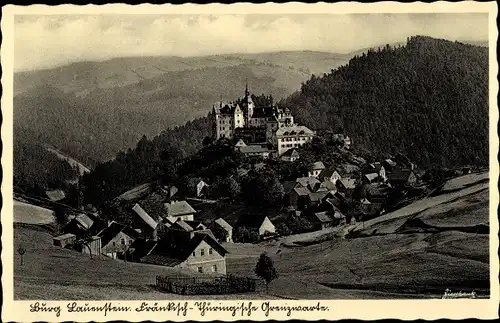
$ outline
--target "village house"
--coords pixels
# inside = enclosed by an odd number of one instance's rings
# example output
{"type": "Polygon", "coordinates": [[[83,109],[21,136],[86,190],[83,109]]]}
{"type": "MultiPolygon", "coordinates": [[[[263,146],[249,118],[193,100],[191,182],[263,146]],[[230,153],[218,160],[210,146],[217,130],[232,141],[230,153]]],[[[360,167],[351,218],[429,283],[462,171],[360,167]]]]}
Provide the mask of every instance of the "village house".
{"type": "Polygon", "coordinates": [[[323,182],[330,182],[334,184],[336,184],[336,181],[342,178],[341,177],[341,176],[337,170],[333,168],[327,168],[329,169],[325,169],[318,175],[318,179],[323,182]]]}
{"type": "Polygon", "coordinates": [[[296,187],[290,192],[289,197],[290,205],[294,207],[295,209],[302,210],[306,206],[309,204],[309,198],[310,190],[306,187],[296,187]]]}
{"type": "Polygon", "coordinates": [[[56,246],[63,248],[64,248],[69,245],[73,245],[77,239],[76,235],[74,234],[68,233],[53,238],[53,245],[56,246]]]}
{"type": "Polygon", "coordinates": [[[196,197],[200,198],[205,197],[209,194],[208,193],[209,186],[205,181],[201,180],[196,184],[196,197]]]}
{"type": "Polygon", "coordinates": [[[157,234],[158,222],[151,217],[137,202],[132,208],[133,212],[141,219],[140,224],[138,227],[145,238],[151,239],[155,239],[157,238],[157,234]]]}
{"type": "Polygon", "coordinates": [[[169,184],[167,185],[165,185],[161,186],[161,191],[166,195],[168,200],[171,200],[177,194],[179,190],[178,189],[175,185],[169,184]]]}
{"type": "Polygon", "coordinates": [[[328,216],[328,211],[322,211],[324,212],[320,212],[314,213],[314,216],[311,222],[313,222],[318,230],[323,230],[328,228],[333,227],[333,221],[329,215],[328,216]]]}
{"type": "Polygon", "coordinates": [[[256,230],[261,237],[268,234],[276,234],[276,229],[274,225],[267,216],[263,216],[256,214],[246,214],[239,217],[238,223],[238,227],[243,227],[256,230]]]}
{"type": "Polygon", "coordinates": [[[226,258],[227,250],[222,247],[211,235],[204,232],[195,232],[193,236],[186,240],[180,242],[177,238],[167,239],[158,243],[154,249],[147,255],[141,258],[141,262],[151,264],[160,265],[177,268],[186,269],[200,273],[226,274],[226,258]]]}
{"type": "Polygon", "coordinates": [[[321,203],[323,199],[323,198],[327,196],[329,192],[321,191],[319,192],[310,192],[308,195],[308,202],[309,206],[314,207],[319,206],[321,203]]]}
{"type": "Polygon", "coordinates": [[[391,159],[385,159],[382,163],[383,166],[386,172],[391,172],[395,170],[397,166],[397,163],[391,159]]]}
{"type": "Polygon", "coordinates": [[[152,253],[154,249],[158,243],[156,240],[140,238],[137,238],[129,247],[126,252],[126,257],[127,261],[140,262],[142,258],[152,253]]]}
{"type": "Polygon", "coordinates": [[[288,162],[293,162],[299,159],[301,157],[296,149],[290,149],[281,155],[280,159],[283,161],[288,162]]]}
{"type": "Polygon", "coordinates": [[[367,173],[369,174],[364,174],[362,177],[362,183],[366,185],[367,184],[369,184],[375,182],[379,179],[379,174],[377,173],[367,173]]]}
{"type": "Polygon", "coordinates": [[[314,187],[315,185],[320,183],[320,181],[315,177],[301,177],[296,179],[296,187],[314,187]]]}
{"type": "Polygon", "coordinates": [[[401,166],[402,169],[408,169],[413,171],[416,169],[416,165],[412,162],[410,160],[407,156],[400,154],[396,154],[398,155],[394,156],[394,160],[397,164],[401,166]]]}
{"type": "Polygon", "coordinates": [[[63,227],[62,231],[65,233],[70,233],[75,234],[79,238],[85,236],[94,235],[103,229],[107,226],[106,222],[95,215],[87,213],[82,213],[70,216],[70,221],[63,227]]]}
{"type": "Polygon", "coordinates": [[[316,177],[316,179],[325,168],[323,162],[319,161],[314,163],[313,164],[308,172],[308,176],[311,177],[316,177]]]}
{"type": "Polygon", "coordinates": [[[389,183],[392,187],[400,189],[401,188],[414,186],[417,180],[417,179],[414,172],[412,170],[406,169],[402,169],[404,170],[396,170],[392,172],[389,173],[387,177],[389,183]]]}
{"type": "Polygon", "coordinates": [[[232,226],[223,219],[221,218],[217,218],[213,223],[211,229],[217,239],[218,240],[222,242],[229,242],[229,243],[233,242],[232,237],[233,233],[233,229],[232,226]]]}
{"type": "Polygon", "coordinates": [[[101,237],[97,236],[91,236],[81,241],[84,242],[78,245],[80,246],[78,246],[83,254],[87,254],[93,256],[101,255],[102,253],[102,246],[101,237]]]}
{"type": "Polygon", "coordinates": [[[45,194],[52,202],[59,202],[63,201],[66,197],[64,191],[60,190],[52,190],[50,191],[46,191],[45,194]]]}
{"type": "Polygon", "coordinates": [[[342,178],[336,182],[336,185],[338,192],[345,193],[343,194],[349,193],[354,189],[356,185],[356,181],[355,179],[347,178],[342,178]]]}
{"type": "Polygon", "coordinates": [[[315,184],[313,192],[323,192],[334,193],[337,191],[336,186],[333,182],[327,181],[325,182],[323,182],[315,184]]]}
{"type": "Polygon", "coordinates": [[[238,151],[244,155],[249,157],[254,156],[259,157],[265,159],[270,157],[275,152],[274,150],[269,148],[267,144],[251,144],[253,145],[248,145],[240,147],[237,148],[238,151]]]}
{"type": "Polygon", "coordinates": [[[101,245],[101,253],[113,259],[115,259],[125,254],[125,253],[128,248],[138,236],[138,234],[136,231],[125,225],[112,221],[108,227],[104,229],[96,235],[100,237],[101,245]]]}
{"type": "Polygon", "coordinates": [[[172,202],[164,204],[166,211],[166,216],[168,217],[172,217],[180,219],[187,221],[193,221],[194,219],[194,214],[198,212],[190,206],[186,201],[172,201],[172,202]]]}

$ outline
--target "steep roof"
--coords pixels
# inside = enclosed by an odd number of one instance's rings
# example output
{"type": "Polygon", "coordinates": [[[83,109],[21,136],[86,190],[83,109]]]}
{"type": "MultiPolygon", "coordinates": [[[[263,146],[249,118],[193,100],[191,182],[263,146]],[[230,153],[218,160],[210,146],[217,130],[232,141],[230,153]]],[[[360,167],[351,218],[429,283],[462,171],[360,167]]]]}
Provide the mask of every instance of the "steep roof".
{"type": "Polygon", "coordinates": [[[296,182],[301,184],[304,188],[305,187],[309,184],[314,185],[317,183],[321,183],[320,182],[317,178],[313,177],[301,177],[296,179],[296,182]]]}
{"type": "Polygon", "coordinates": [[[47,191],[45,192],[47,196],[51,201],[56,202],[62,200],[66,197],[64,191],[60,190],[54,190],[50,191],[47,191]]]}
{"type": "Polygon", "coordinates": [[[305,135],[310,135],[308,136],[314,135],[314,132],[308,128],[304,126],[300,126],[294,125],[295,126],[283,127],[279,128],[276,132],[276,136],[290,136],[291,134],[290,133],[295,131],[295,135],[294,133],[293,136],[300,135],[298,136],[305,135]]]}
{"type": "Polygon", "coordinates": [[[322,223],[325,223],[332,222],[332,220],[328,214],[327,211],[323,211],[325,212],[321,212],[315,213],[315,217],[322,223]]]}
{"type": "Polygon", "coordinates": [[[285,194],[289,194],[295,187],[296,183],[295,181],[284,181],[280,184],[282,184],[284,191],[285,194]]]}
{"type": "Polygon", "coordinates": [[[75,217],[75,221],[79,223],[81,225],[86,229],[88,230],[93,224],[94,222],[88,215],[81,213],[83,214],[80,214],[75,217]]]}
{"type": "Polygon", "coordinates": [[[221,218],[219,218],[214,221],[218,226],[219,226],[228,232],[232,230],[232,226],[223,219],[221,218]]]}
{"type": "Polygon", "coordinates": [[[336,171],[340,176],[340,174],[335,168],[329,167],[331,168],[326,168],[322,171],[318,177],[323,178],[328,177],[328,178],[332,177],[332,176],[336,171]]]}
{"type": "Polygon", "coordinates": [[[317,161],[319,162],[314,162],[311,168],[311,170],[324,170],[325,168],[325,167],[322,161],[317,161]]]}
{"type": "Polygon", "coordinates": [[[238,220],[238,225],[241,226],[257,229],[260,228],[264,221],[267,216],[263,215],[255,214],[241,214],[238,220]]]}
{"type": "Polygon", "coordinates": [[[154,229],[157,227],[158,223],[152,218],[147,213],[140,205],[136,203],[133,207],[132,210],[149,226],[153,229],[154,229]]]}
{"type": "Polygon", "coordinates": [[[347,178],[342,178],[336,182],[340,182],[346,189],[354,189],[355,187],[355,179],[347,178]]]}
{"type": "Polygon", "coordinates": [[[196,213],[196,209],[195,211],[186,201],[173,201],[170,203],[165,203],[166,212],[167,216],[179,216],[188,214],[192,214],[196,213]]]}
{"type": "Polygon", "coordinates": [[[297,195],[302,196],[306,196],[310,194],[311,193],[309,189],[306,187],[295,187],[293,190],[297,195]]]}
{"type": "Polygon", "coordinates": [[[109,226],[101,231],[98,235],[101,239],[101,243],[102,247],[106,246],[109,242],[121,232],[125,229],[125,225],[121,224],[118,223],[113,221],[109,226]]]}
{"type": "Polygon", "coordinates": [[[370,182],[374,180],[379,177],[379,174],[375,173],[368,173],[370,174],[365,174],[364,177],[370,181],[370,182]]]}
{"type": "Polygon", "coordinates": [[[157,244],[157,242],[153,240],[146,240],[142,238],[138,238],[134,240],[134,241],[130,246],[128,250],[129,250],[129,252],[135,259],[139,259],[148,255],[153,251],[157,244]]]}
{"type": "Polygon", "coordinates": [[[280,156],[282,157],[292,157],[299,158],[300,156],[297,150],[293,148],[291,149],[290,149],[285,152],[280,156]]]}
{"type": "Polygon", "coordinates": [[[194,228],[192,227],[184,221],[183,220],[179,220],[172,224],[171,228],[174,228],[179,229],[183,231],[190,232],[194,230],[194,228]]]}
{"type": "Polygon", "coordinates": [[[319,187],[318,189],[325,188],[329,191],[332,191],[336,189],[336,188],[335,184],[329,181],[325,181],[327,182],[322,182],[319,187]]]}
{"type": "Polygon", "coordinates": [[[248,145],[246,146],[242,146],[238,148],[240,152],[244,154],[247,153],[262,153],[269,152],[273,151],[266,146],[264,145],[248,145]]]}
{"type": "Polygon", "coordinates": [[[146,196],[152,191],[153,187],[153,183],[147,183],[140,185],[133,188],[129,190],[117,197],[117,199],[124,201],[129,201],[136,200],[142,198],[146,196]]]}
{"type": "Polygon", "coordinates": [[[412,173],[412,171],[407,169],[403,170],[396,170],[387,174],[387,177],[389,181],[407,181],[410,176],[412,173]]]}
{"type": "Polygon", "coordinates": [[[204,241],[211,247],[217,251],[221,256],[225,256],[229,252],[221,245],[208,233],[196,233],[188,243],[176,245],[174,248],[166,244],[159,243],[152,253],[142,258],[141,261],[147,263],[168,266],[173,267],[185,261],[200,244],[200,243],[204,241]]]}
{"type": "Polygon", "coordinates": [[[322,192],[312,192],[308,194],[309,196],[310,201],[314,202],[321,201],[327,194],[328,196],[328,192],[320,191],[322,192]]]}

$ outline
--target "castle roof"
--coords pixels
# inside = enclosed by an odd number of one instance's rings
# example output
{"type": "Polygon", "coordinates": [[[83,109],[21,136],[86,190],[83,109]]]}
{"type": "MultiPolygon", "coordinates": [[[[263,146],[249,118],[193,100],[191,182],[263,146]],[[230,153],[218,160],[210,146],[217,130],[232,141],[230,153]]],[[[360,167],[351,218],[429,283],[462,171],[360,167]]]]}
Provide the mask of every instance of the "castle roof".
{"type": "Polygon", "coordinates": [[[294,125],[295,126],[283,127],[279,128],[276,132],[276,136],[283,136],[310,135],[314,135],[314,132],[308,128],[304,126],[300,126],[294,125]]]}

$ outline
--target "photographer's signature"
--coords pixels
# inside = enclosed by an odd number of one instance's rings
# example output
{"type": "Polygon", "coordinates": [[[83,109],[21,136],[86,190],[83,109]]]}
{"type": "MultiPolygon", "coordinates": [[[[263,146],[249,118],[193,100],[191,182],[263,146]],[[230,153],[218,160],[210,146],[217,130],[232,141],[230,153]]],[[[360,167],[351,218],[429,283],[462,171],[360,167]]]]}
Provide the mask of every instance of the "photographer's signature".
{"type": "Polygon", "coordinates": [[[442,299],[453,299],[466,298],[470,298],[474,299],[477,298],[477,295],[475,291],[469,292],[462,292],[464,291],[457,292],[453,292],[449,289],[446,289],[443,296],[442,295],[442,299]]]}

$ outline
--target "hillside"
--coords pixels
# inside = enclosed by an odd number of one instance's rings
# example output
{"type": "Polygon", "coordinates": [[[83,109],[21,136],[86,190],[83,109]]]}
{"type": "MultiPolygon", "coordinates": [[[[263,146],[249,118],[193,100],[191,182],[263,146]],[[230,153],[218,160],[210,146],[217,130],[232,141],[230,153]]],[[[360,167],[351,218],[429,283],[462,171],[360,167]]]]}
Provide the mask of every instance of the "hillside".
{"type": "Polygon", "coordinates": [[[262,64],[278,68],[294,70],[307,76],[313,73],[321,73],[346,62],[352,56],[348,54],[341,54],[307,51],[287,51],[282,52],[276,52],[252,54],[232,54],[195,57],[175,57],[171,56],[143,57],[132,57],[116,58],[100,62],[79,62],[55,68],[33,71],[16,72],[14,78],[14,92],[18,94],[47,83],[52,85],[66,92],[72,92],[78,95],[85,95],[90,91],[97,88],[105,88],[120,87],[156,77],[169,72],[185,71],[211,67],[219,68],[242,65],[252,66],[262,64]]]}
{"type": "Polygon", "coordinates": [[[488,161],[488,48],[419,36],[409,38],[406,46],[393,48],[389,46],[376,50],[371,50],[351,59],[348,64],[320,77],[313,76],[302,86],[301,90],[282,101],[281,105],[288,106],[294,111],[297,121],[315,128],[332,128],[350,134],[356,146],[364,148],[376,155],[402,152],[421,166],[452,166],[464,164],[486,165],[488,161]]]}
{"type": "Polygon", "coordinates": [[[48,70],[15,73],[14,121],[16,134],[28,132],[61,151],[89,165],[94,164],[93,160],[104,161],[113,158],[118,151],[133,147],[143,135],[152,137],[167,129],[182,125],[188,121],[206,116],[214,102],[222,99],[233,100],[243,94],[246,78],[254,94],[266,93],[281,98],[300,88],[301,82],[308,78],[311,70],[329,70],[346,62],[347,56],[316,52],[285,52],[279,53],[241,55],[237,54],[186,58],[170,57],[119,58],[103,62],[82,62],[48,70]]]}

